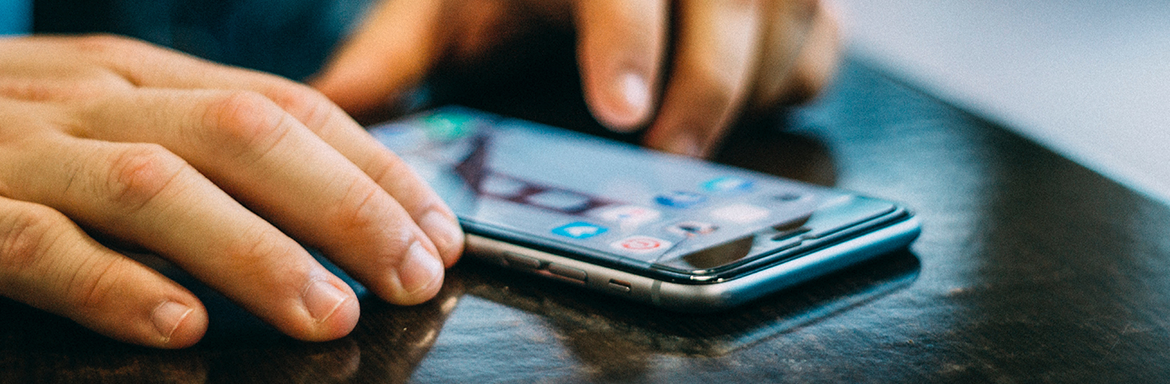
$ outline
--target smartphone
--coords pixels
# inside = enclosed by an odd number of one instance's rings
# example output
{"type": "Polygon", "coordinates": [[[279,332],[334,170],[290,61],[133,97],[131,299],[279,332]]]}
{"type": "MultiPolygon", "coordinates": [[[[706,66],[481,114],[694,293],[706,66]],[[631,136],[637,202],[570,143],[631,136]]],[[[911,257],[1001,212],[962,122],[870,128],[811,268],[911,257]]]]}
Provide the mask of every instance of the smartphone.
{"type": "Polygon", "coordinates": [[[411,165],[453,209],[467,235],[466,256],[565,283],[675,311],[711,312],[730,308],[908,245],[917,237],[921,227],[910,211],[896,203],[746,170],[655,151],[527,121],[460,107],[445,107],[368,128],[371,134],[411,165]]]}

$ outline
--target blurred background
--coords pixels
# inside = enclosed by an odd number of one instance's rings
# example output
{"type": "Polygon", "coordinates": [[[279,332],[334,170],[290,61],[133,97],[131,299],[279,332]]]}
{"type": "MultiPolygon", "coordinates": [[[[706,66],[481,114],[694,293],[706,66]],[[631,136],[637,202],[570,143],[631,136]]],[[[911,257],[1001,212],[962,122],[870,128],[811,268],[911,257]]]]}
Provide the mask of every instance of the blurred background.
{"type": "Polygon", "coordinates": [[[852,54],[914,85],[978,115],[995,120],[1085,166],[1159,200],[1170,204],[1170,3],[1157,0],[982,0],[838,0],[844,17],[852,54]]]}

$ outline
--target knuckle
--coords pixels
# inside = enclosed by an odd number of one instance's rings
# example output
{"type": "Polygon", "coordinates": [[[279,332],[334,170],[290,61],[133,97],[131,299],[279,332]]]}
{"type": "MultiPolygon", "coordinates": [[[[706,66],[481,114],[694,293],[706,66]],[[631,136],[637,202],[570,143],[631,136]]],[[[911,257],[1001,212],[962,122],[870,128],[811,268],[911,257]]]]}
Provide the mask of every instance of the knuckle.
{"type": "Polygon", "coordinates": [[[90,257],[81,268],[75,269],[66,286],[65,297],[69,307],[77,310],[82,313],[90,312],[110,305],[115,300],[119,299],[115,293],[122,276],[126,275],[127,262],[119,259],[90,257]]]}
{"type": "Polygon", "coordinates": [[[400,158],[388,151],[381,152],[376,156],[372,156],[370,162],[362,167],[376,184],[388,186],[393,185],[406,178],[402,176],[408,175],[413,177],[414,171],[400,158]]]}
{"type": "Polygon", "coordinates": [[[721,110],[731,103],[735,97],[735,88],[728,76],[716,69],[703,67],[690,70],[690,78],[695,79],[694,84],[700,85],[688,89],[686,97],[690,105],[703,108],[703,110],[721,110]]]}
{"type": "Polygon", "coordinates": [[[341,228],[351,229],[380,228],[386,213],[389,209],[384,202],[383,192],[378,188],[361,181],[356,181],[350,187],[336,208],[333,218],[334,224],[341,228]]]}
{"type": "Polygon", "coordinates": [[[803,14],[810,15],[814,13],[815,11],[821,7],[823,2],[820,0],[800,0],[791,2],[792,7],[803,12],[803,14]]]}
{"type": "Polygon", "coordinates": [[[286,120],[287,116],[266,97],[258,93],[249,91],[231,91],[213,99],[206,107],[203,128],[200,132],[211,137],[206,138],[221,148],[232,148],[238,153],[263,153],[272,148],[284,136],[288,133],[290,127],[286,120]]]}
{"type": "Polygon", "coordinates": [[[294,116],[308,127],[320,127],[325,126],[325,122],[338,110],[324,95],[312,88],[299,84],[292,83],[290,84],[279,84],[267,92],[272,101],[283,108],[289,114],[294,116]]]}
{"type": "Polygon", "coordinates": [[[378,186],[386,186],[392,190],[392,197],[407,209],[411,215],[420,215],[430,210],[445,210],[446,204],[427,185],[407,163],[391,152],[387,151],[376,156],[372,156],[372,160],[362,168],[378,186]]]}
{"type": "Polygon", "coordinates": [[[55,228],[61,227],[65,219],[58,213],[48,208],[27,204],[22,204],[14,210],[6,212],[0,219],[0,274],[7,275],[19,274],[37,265],[42,259],[48,247],[56,236],[52,236],[55,228]]]}
{"type": "Polygon", "coordinates": [[[417,241],[408,216],[403,211],[401,217],[408,218],[401,222],[396,221],[392,213],[400,209],[388,203],[391,199],[385,192],[375,185],[368,183],[358,183],[351,188],[329,216],[328,222],[346,236],[354,236],[360,238],[377,238],[377,245],[368,256],[368,261],[379,268],[396,266],[401,263],[403,253],[413,242],[417,241]]]}
{"type": "Polygon", "coordinates": [[[219,252],[214,252],[221,257],[215,264],[228,271],[233,275],[239,277],[241,281],[251,281],[263,285],[269,285],[273,281],[295,281],[294,276],[304,276],[304,264],[288,256],[303,252],[296,243],[280,234],[280,232],[259,227],[253,227],[225,244],[219,252]]]}
{"type": "Polygon", "coordinates": [[[732,8],[737,9],[755,9],[765,2],[762,0],[723,0],[726,2],[724,4],[732,8]]]}
{"type": "Polygon", "coordinates": [[[130,38],[109,34],[96,34],[80,37],[74,41],[76,46],[80,51],[98,55],[143,53],[148,48],[147,44],[130,38]]]}
{"type": "Polygon", "coordinates": [[[736,92],[742,73],[732,70],[721,64],[714,58],[708,57],[684,64],[679,68],[680,84],[686,84],[685,97],[697,106],[712,107],[721,107],[731,103],[736,96],[736,92]]]}
{"type": "Polygon", "coordinates": [[[187,166],[185,162],[162,147],[154,144],[136,144],[129,148],[116,152],[109,163],[108,192],[111,200],[115,203],[127,208],[134,209],[140,208],[159,196],[173,180],[179,176],[183,169],[187,166]]]}
{"type": "Polygon", "coordinates": [[[797,56],[784,85],[775,97],[779,102],[791,104],[811,100],[820,94],[829,84],[836,73],[837,66],[841,53],[840,39],[836,16],[822,9],[810,32],[806,43],[797,56]]]}

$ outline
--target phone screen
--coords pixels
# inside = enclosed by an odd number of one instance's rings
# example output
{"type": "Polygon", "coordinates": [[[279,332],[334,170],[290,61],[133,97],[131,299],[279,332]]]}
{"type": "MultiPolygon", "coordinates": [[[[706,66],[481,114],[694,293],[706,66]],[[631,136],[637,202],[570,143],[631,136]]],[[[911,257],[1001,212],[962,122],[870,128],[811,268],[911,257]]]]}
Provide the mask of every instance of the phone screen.
{"type": "Polygon", "coordinates": [[[835,204],[854,204],[849,221],[855,221],[859,208],[863,217],[882,215],[894,209],[893,204],[860,198],[850,194],[744,170],[653,151],[525,121],[457,107],[448,107],[370,128],[371,134],[411,165],[453,209],[469,232],[485,233],[619,265],[666,270],[687,274],[716,273],[784,249],[787,238],[799,243],[798,229],[819,209],[835,204]]]}

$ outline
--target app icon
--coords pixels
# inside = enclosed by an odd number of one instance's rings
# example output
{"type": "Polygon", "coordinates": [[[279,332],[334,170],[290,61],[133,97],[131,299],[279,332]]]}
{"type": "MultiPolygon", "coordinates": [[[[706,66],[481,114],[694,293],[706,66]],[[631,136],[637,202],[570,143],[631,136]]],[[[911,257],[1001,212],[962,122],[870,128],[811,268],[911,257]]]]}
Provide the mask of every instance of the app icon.
{"type": "Polygon", "coordinates": [[[738,223],[749,223],[761,220],[767,217],[771,213],[768,209],[748,204],[735,204],[718,208],[710,212],[711,217],[719,221],[738,223]]]}
{"type": "Polygon", "coordinates": [[[473,120],[472,116],[454,111],[448,112],[438,113],[424,118],[425,127],[428,135],[433,139],[441,141],[447,141],[466,136],[474,130],[473,120]]]}
{"type": "Polygon", "coordinates": [[[723,176],[708,181],[702,184],[702,188],[708,191],[717,192],[740,192],[748,190],[753,187],[753,183],[751,180],[744,178],[732,176],[723,176]]]}
{"type": "Polygon", "coordinates": [[[586,239],[603,233],[607,231],[607,228],[586,222],[573,222],[553,229],[551,233],[558,235],[578,239],[586,239]]]}
{"type": "Polygon", "coordinates": [[[633,253],[651,253],[669,248],[673,244],[665,240],[647,236],[632,236],[621,240],[611,243],[611,247],[622,251],[633,253]]]}
{"type": "Polygon", "coordinates": [[[698,193],[683,191],[672,191],[655,197],[655,201],[659,204],[670,207],[679,208],[686,208],[701,203],[706,200],[706,196],[698,193]]]}
{"type": "Polygon", "coordinates": [[[669,232],[690,237],[708,234],[714,232],[719,227],[711,223],[696,221],[686,221],[672,225],[667,228],[669,232]]]}
{"type": "Polygon", "coordinates": [[[624,227],[634,227],[655,220],[661,216],[661,212],[646,207],[631,205],[624,205],[620,206],[603,208],[591,212],[590,216],[611,222],[615,222],[624,227]]]}

